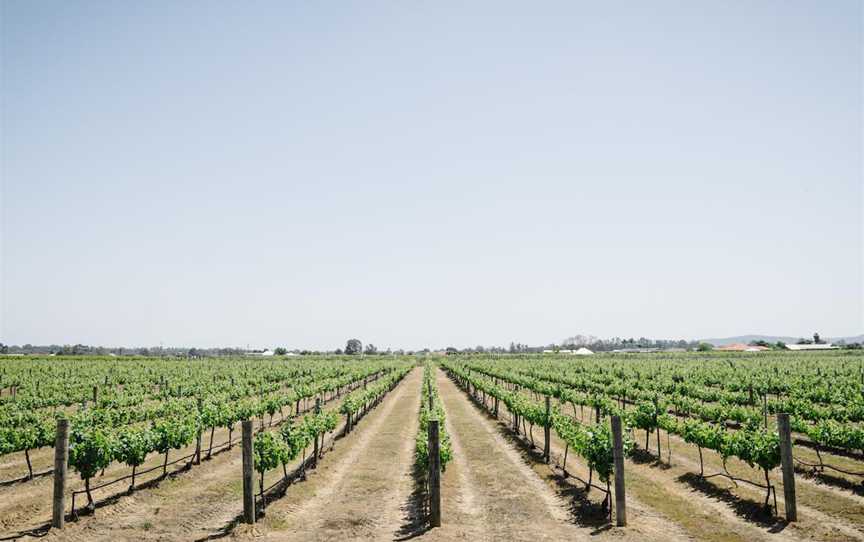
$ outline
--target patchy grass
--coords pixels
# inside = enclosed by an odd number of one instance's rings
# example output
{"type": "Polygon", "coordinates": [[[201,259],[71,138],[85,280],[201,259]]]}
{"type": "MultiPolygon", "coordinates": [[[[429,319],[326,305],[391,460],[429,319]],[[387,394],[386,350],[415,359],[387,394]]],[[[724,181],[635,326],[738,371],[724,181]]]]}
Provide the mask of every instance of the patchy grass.
{"type": "Polygon", "coordinates": [[[268,528],[277,531],[284,531],[290,529],[290,524],[287,517],[281,514],[275,514],[271,515],[267,515],[264,521],[268,528]]]}
{"type": "Polygon", "coordinates": [[[238,480],[235,480],[230,483],[228,489],[227,494],[235,496],[243,496],[243,486],[242,479],[238,480]]]}

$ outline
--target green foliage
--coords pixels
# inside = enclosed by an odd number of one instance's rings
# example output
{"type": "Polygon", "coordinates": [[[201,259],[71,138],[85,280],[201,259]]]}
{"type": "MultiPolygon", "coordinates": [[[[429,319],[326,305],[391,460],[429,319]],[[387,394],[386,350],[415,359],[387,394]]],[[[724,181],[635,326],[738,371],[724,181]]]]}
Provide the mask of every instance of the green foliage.
{"type": "Polygon", "coordinates": [[[356,390],[345,397],[340,407],[339,413],[355,415],[362,409],[384,395],[393,385],[404,377],[411,368],[407,366],[404,366],[380,378],[365,388],[361,388],[356,390]]]}
{"type": "MultiPolygon", "coordinates": [[[[600,423],[589,425],[583,425],[556,410],[553,415],[553,427],[557,435],[568,444],[573,451],[585,459],[589,467],[596,471],[602,481],[607,482],[613,472],[614,462],[611,429],[607,423],[600,423]]],[[[632,441],[628,438],[628,434],[624,431],[624,453],[629,454],[632,449],[632,441]]]]}
{"type": "Polygon", "coordinates": [[[261,432],[254,438],[253,449],[254,469],[262,474],[281,465],[286,463],[290,460],[290,456],[288,446],[273,433],[269,432],[261,432]]]}
{"type": "Polygon", "coordinates": [[[813,441],[823,447],[831,447],[843,449],[864,451],[864,427],[841,423],[830,419],[822,420],[813,425],[806,424],[799,421],[793,420],[792,426],[794,430],[804,433],[813,441]]]}
{"type": "MultiPolygon", "coordinates": [[[[70,418],[70,463],[85,478],[116,460],[134,467],[142,464],[150,452],[162,453],[191,444],[201,430],[219,427],[232,427],[240,420],[274,413],[286,405],[293,405],[296,401],[340,388],[374,374],[393,375],[396,370],[405,371],[409,364],[402,360],[359,360],[347,365],[344,359],[310,358],[286,364],[284,359],[185,359],[181,362],[165,359],[77,358],[33,358],[5,360],[0,370],[0,388],[14,388],[17,392],[0,395],[0,455],[54,445],[57,408],[77,406],[70,418]],[[92,404],[93,383],[100,385],[98,407],[92,404]]],[[[318,428],[305,428],[312,432],[333,431],[339,417],[334,413],[313,421],[318,428]]],[[[374,399],[373,391],[367,398],[374,399]]]]}
{"type": "Polygon", "coordinates": [[[419,415],[419,427],[415,442],[415,461],[417,465],[424,466],[428,465],[429,455],[428,429],[430,420],[438,420],[439,442],[439,461],[443,471],[452,458],[452,446],[449,435],[446,429],[446,415],[440,400],[434,376],[434,366],[428,362],[424,366],[423,382],[421,388],[421,403],[419,415]],[[432,407],[430,410],[430,394],[432,407]]]}
{"type": "MultiPolygon", "coordinates": [[[[860,387],[798,386],[791,389],[780,376],[780,367],[753,373],[741,380],[741,368],[729,358],[726,364],[681,373],[673,366],[660,367],[653,373],[642,372],[639,366],[610,364],[607,359],[602,366],[559,364],[552,360],[547,365],[511,357],[496,363],[466,360],[447,360],[444,364],[449,371],[478,389],[505,402],[510,411],[536,425],[544,424],[544,409],[532,396],[551,395],[566,403],[597,407],[605,414],[623,415],[627,426],[649,431],[659,428],[680,436],[689,443],[719,452],[724,458],[736,457],[751,466],[769,471],[779,465],[779,435],[762,428],[761,398],[769,393],[790,393],[785,397],[767,401],[769,412],[783,408],[808,418],[824,414],[858,419],[864,406],[860,399],[860,387]],[[622,412],[618,404],[624,397],[636,407],[622,412]],[[841,393],[848,398],[846,405],[833,401],[841,393]],[[725,425],[737,422],[741,429],[729,430],[725,425]],[[510,384],[506,388],[496,384],[493,379],[510,384]],[[670,414],[670,409],[685,418],[679,419],[670,414]]],[[[608,424],[583,425],[554,408],[553,429],[605,481],[612,471],[611,439],[608,424]]],[[[851,449],[864,449],[864,429],[831,419],[808,424],[793,416],[792,429],[805,433],[820,445],[851,449]]],[[[818,366],[815,371],[818,378],[825,378],[818,366]]],[[[625,439],[625,448],[633,445],[625,439]]],[[[856,375],[864,384],[864,376],[856,375]]]]}
{"type": "Polygon", "coordinates": [[[110,433],[101,428],[92,427],[90,428],[78,428],[73,430],[70,435],[69,452],[69,463],[80,475],[82,479],[92,478],[98,472],[110,464],[114,457],[116,442],[110,433]]]}
{"type": "Polygon", "coordinates": [[[154,449],[163,454],[172,449],[179,449],[191,443],[196,435],[196,426],[192,418],[188,417],[177,417],[179,418],[157,420],[153,422],[152,429],[152,441],[154,449]]]}
{"type": "Polygon", "coordinates": [[[357,339],[349,339],[346,344],[345,351],[345,355],[356,355],[361,353],[363,345],[361,341],[357,339]]]}
{"type": "Polygon", "coordinates": [[[759,430],[748,430],[733,432],[724,433],[723,441],[719,450],[724,459],[731,456],[738,457],[752,467],[757,466],[767,470],[771,470],[780,464],[780,455],[779,438],[777,434],[759,430]]]}
{"type": "Polygon", "coordinates": [[[292,421],[289,420],[282,424],[279,432],[283,442],[287,446],[286,450],[288,459],[292,460],[299,456],[302,450],[306,448],[311,439],[301,427],[295,427],[292,421]]]}
{"type": "Polygon", "coordinates": [[[130,466],[138,466],[144,463],[146,457],[154,448],[154,436],[149,428],[139,427],[127,427],[118,432],[116,443],[115,455],[115,459],[124,463],[130,466]]]}

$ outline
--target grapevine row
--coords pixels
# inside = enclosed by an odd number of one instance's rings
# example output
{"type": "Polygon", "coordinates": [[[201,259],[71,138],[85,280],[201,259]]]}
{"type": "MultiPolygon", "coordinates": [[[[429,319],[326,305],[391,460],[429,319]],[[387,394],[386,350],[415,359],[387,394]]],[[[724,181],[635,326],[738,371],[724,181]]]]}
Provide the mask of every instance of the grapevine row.
{"type": "Polygon", "coordinates": [[[423,381],[421,389],[421,403],[419,413],[419,429],[416,437],[415,460],[417,465],[426,469],[429,459],[428,425],[430,420],[439,420],[439,452],[441,469],[445,471],[447,463],[452,459],[452,449],[450,439],[445,427],[445,412],[441,403],[434,374],[434,369],[432,363],[426,362],[424,366],[423,381]]]}

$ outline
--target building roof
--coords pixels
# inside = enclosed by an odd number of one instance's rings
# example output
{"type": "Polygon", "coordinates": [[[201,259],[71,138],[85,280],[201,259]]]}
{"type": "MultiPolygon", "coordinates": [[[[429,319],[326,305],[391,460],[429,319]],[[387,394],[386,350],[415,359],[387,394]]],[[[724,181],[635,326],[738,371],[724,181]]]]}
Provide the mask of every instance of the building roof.
{"type": "Polygon", "coordinates": [[[839,347],[831,344],[787,344],[786,347],[789,350],[797,351],[808,350],[824,350],[839,349],[839,347]]]}
{"type": "Polygon", "coordinates": [[[769,350],[769,348],[762,346],[758,346],[748,345],[741,343],[735,343],[723,346],[717,347],[716,346],[715,350],[722,351],[744,351],[749,352],[769,350]]]}

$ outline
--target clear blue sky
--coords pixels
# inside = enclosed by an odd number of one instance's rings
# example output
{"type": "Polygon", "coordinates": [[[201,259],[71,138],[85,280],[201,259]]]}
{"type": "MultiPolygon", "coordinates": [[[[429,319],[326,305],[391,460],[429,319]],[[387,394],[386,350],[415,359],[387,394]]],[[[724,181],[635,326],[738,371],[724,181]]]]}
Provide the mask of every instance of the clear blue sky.
{"type": "Polygon", "coordinates": [[[97,2],[2,0],[2,287],[0,341],[13,344],[239,345],[335,348],[351,337],[395,347],[522,343],[545,344],[579,333],[687,338],[754,333],[837,336],[864,331],[862,226],[862,2],[261,2],[97,2]]]}

